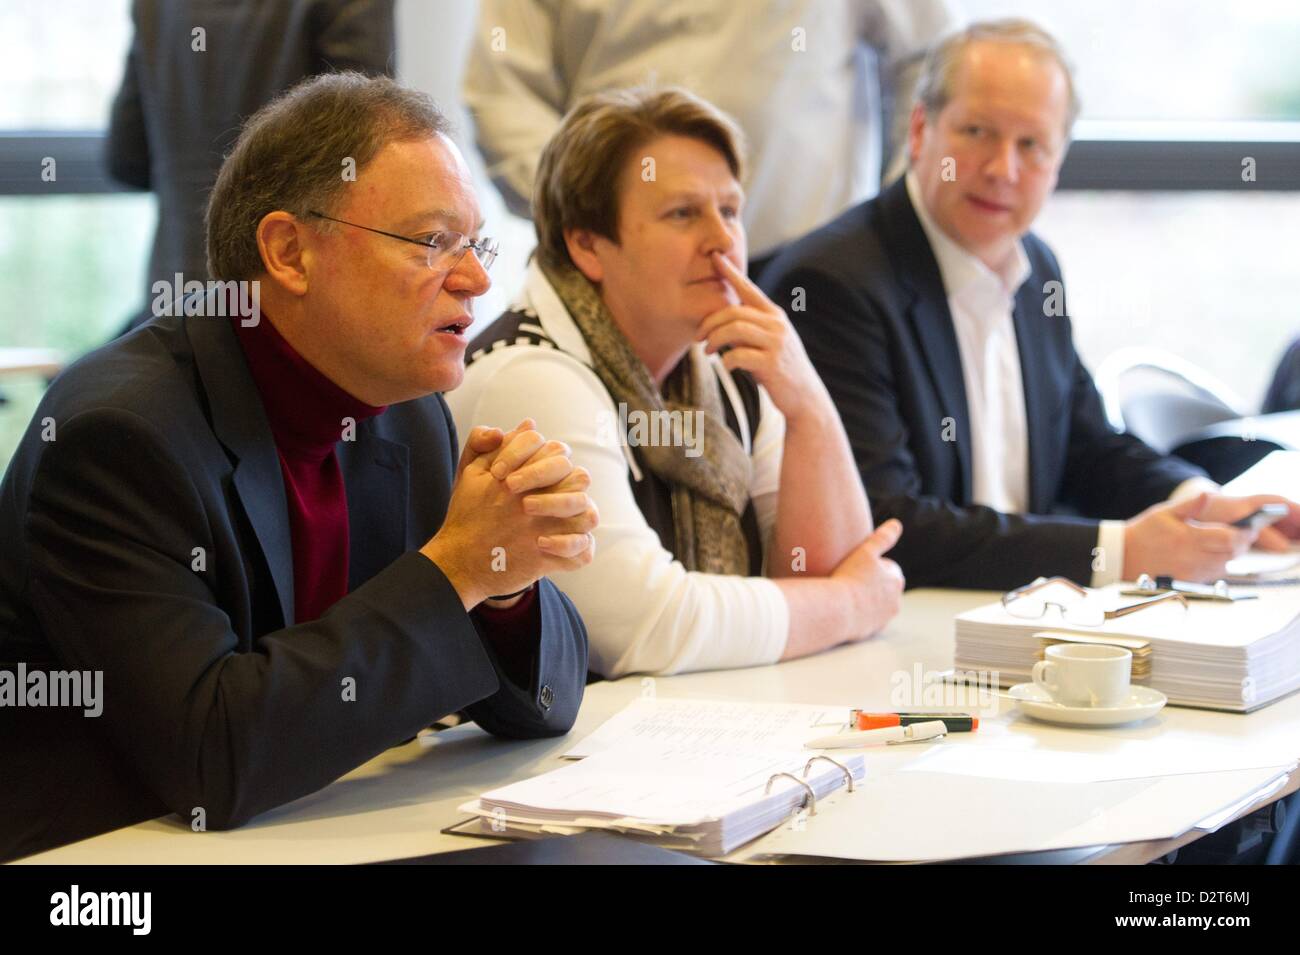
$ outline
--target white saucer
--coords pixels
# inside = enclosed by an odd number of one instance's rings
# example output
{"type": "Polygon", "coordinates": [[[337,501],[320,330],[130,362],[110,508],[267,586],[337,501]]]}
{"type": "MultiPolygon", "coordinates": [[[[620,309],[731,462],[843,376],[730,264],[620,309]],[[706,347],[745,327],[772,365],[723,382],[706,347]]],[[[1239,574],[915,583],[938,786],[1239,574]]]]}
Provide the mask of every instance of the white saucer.
{"type": "Polygon", "coordinates": [[[1045,690],[1033,683],[1023,683],[1012,686],[1008,692],[1018,708],[1031,717],[1049,722],[1070,725],[1112,726],[1150,718],[1169,702],[1164,694],[1144,686],[1132,685],[1129,699],[1117,707],[1088,707],[1068,706],[1054,702],[1045,690]]]}

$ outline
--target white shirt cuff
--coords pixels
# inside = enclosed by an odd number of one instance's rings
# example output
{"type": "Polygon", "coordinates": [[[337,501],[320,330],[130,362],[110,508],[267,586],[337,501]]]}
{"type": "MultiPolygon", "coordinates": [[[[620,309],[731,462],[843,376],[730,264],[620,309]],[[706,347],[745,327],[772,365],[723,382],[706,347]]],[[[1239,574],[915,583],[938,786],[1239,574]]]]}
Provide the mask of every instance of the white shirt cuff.
{"type": "Polygon", "coordinates": [[[1126,525],[1124,521],[1102,520],[1099,526],[1097,548],[1093,555],[1091,586],[1095,588],[1103,587],[1121,580],[1124,563],[1124,534],[1126,525]]]}
{"type": "Polygon", "coordinates": [[[1174,503],[1189,499],[1203,492],[1212,493],[1217,493],[1221,491],[1221,487],[1215,482],[1205,477],[1197,476],[1188,479],[1178,485],[1170,495],[1167,500],[1174,503]]]}
{"type": "MultiPolygon", "coordinates": [[[[1125,521],[1104,520],[1100,522],[1097,549],[1093,556],[1093,573],[1090,585],[1095,588],[1102,587],[1121,580],[1124,566],[1124,539],[1125,521]]],[[[1170,495],[1168,501],[1174,503],[1189,499],[1203,492],[1217,493],[1221,490],[1220,485],[1205,477],[1197,476],[1188,479],[1178,485],[1170,495]]]]}

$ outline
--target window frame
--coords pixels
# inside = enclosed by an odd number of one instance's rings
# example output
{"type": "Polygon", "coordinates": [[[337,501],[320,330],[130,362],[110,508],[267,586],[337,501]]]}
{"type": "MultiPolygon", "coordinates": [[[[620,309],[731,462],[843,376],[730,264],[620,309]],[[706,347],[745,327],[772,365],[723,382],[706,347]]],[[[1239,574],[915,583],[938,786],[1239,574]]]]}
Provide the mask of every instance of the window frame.
{"type": "MultiPolygon", "coordinates": [[[[1190,124],[1192,137],[1155,136],[1153,132],[1180,132],[1189,125],[1136,122],[1110,123],[1080,121],[1059,175],[1058,191],[1098,190],[1148,192],[1207,191],[1300,191],[1300,122],[1190,124]],[[1242,180],[1243,157],[1256,159],[1256,181],[1242,180]],[[1237,125],[1246,136],[1231,137],[1237,125]],[[1213,138],[1202,135],[1207,132],[1220,134],[1213,138]]],[[[103,162],[107,133],[102,130],[19,131],[0,131],[0,196],[68,195],[143,191],[111,180],[103,162]],[[41,180],[41,160],[53,156],[58,163],[55,182],[41,180]]]]}

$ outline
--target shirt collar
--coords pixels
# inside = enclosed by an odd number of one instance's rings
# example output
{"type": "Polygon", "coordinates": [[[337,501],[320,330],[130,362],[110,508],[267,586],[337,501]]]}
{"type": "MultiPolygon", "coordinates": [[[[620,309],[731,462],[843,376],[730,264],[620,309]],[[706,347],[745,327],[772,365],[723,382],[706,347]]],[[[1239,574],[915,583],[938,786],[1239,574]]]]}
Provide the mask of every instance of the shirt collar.
{"type": "Polygon", "coordinates": [[[944,232],[930,216],[923,203],[919,184],[913,171],[909,170],[905,178],[908,195],[937,262],[946,293],[951,298],[956,298],[978,289],[984,291],[995,290],[1008,297],[1013,297],[1019,288],[1028,278],[1032,270],[1021,241],[1014,243],[1013,252],[997,271],[992,270],[978,257],[961,246],[944,232]]]}

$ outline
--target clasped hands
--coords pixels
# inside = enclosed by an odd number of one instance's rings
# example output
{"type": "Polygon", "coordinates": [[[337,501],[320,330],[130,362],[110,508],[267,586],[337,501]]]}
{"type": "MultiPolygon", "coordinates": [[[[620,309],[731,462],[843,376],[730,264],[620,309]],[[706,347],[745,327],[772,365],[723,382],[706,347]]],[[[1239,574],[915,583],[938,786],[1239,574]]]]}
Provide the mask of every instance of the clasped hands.
{"type": "Polygon", "coordinates": [[[528,589],[538,578],[554,572],[580,568],[590,563],[595,553],[592,532],[599,522],[598,510],[586,492],[591,480],[586,470],[573,464],[568,446],[540,435],[533,420],[526,419],[508,433],[498,428],[474,427],[465,441],[444,522],[436,534],[420,551],[442,570],[468,610],[487,600],[489,606],[506,607],[518,600],[496,601],[489,598],[528,589]]]}

